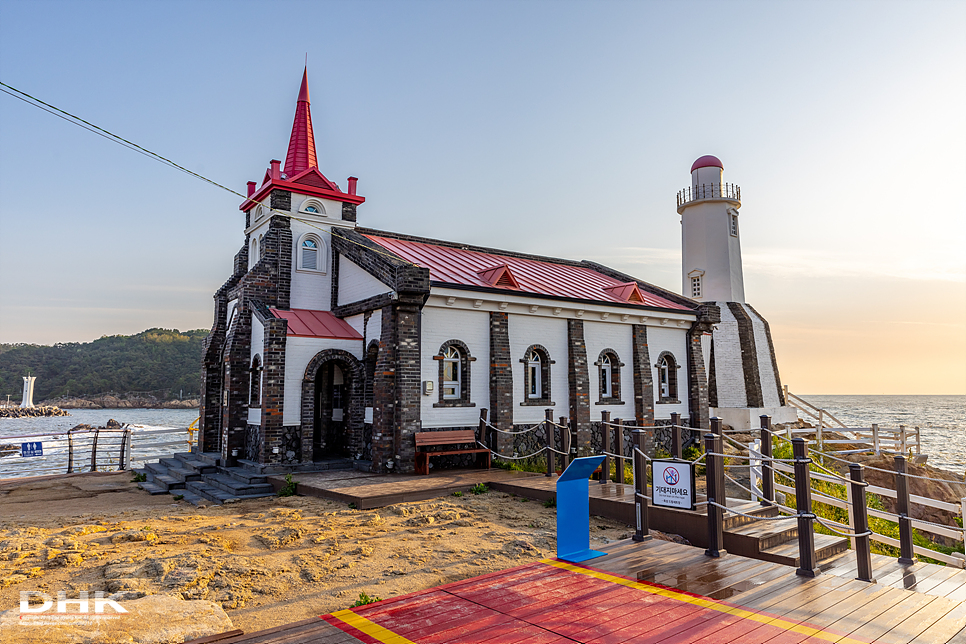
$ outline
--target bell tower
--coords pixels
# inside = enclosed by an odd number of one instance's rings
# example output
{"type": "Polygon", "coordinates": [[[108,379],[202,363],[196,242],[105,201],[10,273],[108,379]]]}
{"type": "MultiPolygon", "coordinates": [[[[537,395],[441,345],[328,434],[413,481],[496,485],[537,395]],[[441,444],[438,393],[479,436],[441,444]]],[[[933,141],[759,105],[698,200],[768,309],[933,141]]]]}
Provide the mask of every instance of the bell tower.
{"type": "Polygon", "coordinates": [[[682,294],[700,302],[745,302],[740,244],[740,231],[738,221],[738,210],[741,206],[740,189],[737,185],[723,182],[723,164],[716,156],[706,155],[696,160],[691,168],[691,186],[680,191],[677,196],[677,212],[681,215],[682,233],[682,294]]]}

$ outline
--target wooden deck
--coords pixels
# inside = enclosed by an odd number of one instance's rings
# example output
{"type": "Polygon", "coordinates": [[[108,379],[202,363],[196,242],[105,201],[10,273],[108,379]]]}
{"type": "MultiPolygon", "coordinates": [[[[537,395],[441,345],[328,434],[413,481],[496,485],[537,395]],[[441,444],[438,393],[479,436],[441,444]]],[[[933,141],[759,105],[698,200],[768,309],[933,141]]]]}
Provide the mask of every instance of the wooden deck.
{"type": "Polygon", "coordinates": [[[841,557],[817,578],[798,577],[789,567],[727,554],[717,559],[706,557],[700,549],[652,539],[643,543],[625,541],[610,545],[608,554],[577,565],[549,559],[256,633],[216,640],[222,644],[345,644],[361,642],[368,644],[561,644],[568,643],[597,644],[813,644],[833,642],[844,644],[925,644],[966,643],[966,603],[959,599],[965,581],[952,572],[917,575],[916,565],[883,572],[882,583],[870,584],[849,578],[846,557],[841,557]],[[903,580],[916,575],[915,590],[907,589],[903,580]]]}
{"type": "MultiPolygon", "coordinates": [[[[320,497],[354,504],[357,509],[373,509],[398,503],[423,500],[449,495],[457,491],[466,492],[479,483],[490,485],[506,482],[546,478],[539,474],[498,469],[476,469],[472,470],[453,470],[425,475],[380,475],[351,471],[333,471],[314,473],[294,474],[293,479],[297,484],[297,492],[303,495],[320,497]]],[[[277,490],[285,485],[284,477],[274,476],[268,479],[277,490]]]]}

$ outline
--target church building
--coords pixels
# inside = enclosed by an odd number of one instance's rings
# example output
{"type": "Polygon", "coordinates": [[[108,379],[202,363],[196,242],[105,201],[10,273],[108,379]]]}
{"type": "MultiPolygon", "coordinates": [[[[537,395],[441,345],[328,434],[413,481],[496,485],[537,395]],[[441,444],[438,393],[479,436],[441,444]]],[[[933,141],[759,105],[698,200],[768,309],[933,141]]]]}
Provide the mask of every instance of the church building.
{"type": "MultiPolygon", "coordinates": [[[[372,472],[414,471],[416,431],[478,428],[482,408],[493,425],[506,430],[541,422],[547,410],[574,423],[577,454],[590,454],[593,427],[603,411],[641,426],[667,424],[675,412],[693,427],[708,428],[710,407],[764,408],[783,401],[767,325],[742,299],[739,255],[722,258],[705,250],[720,240],[698,230],[703,226],[729,223],[730,211],[740,205],[720,182],[720,161],[692,169],[695,182],[718,169],[716,193],[703,194],[699,182],[678,199],[684,231],[686,267],[687,298],[597,263],[531,255],[363,227],[365,198],[357,194],[357,177],[348,177],[344,189],[321,173],[313,134],[307,76],[303,76],[285,162],[272,160],[260,183],[249,182],[245,203],[245,242],[235,256],[231,276],[215,294],[215,319],[204,346],[200,449],[268,466],[297,467],[337,457],[370,462],[372,472]],[[758,348],[749,358],[743,355],[750,337],[758,348]],[[730,263],[736,256],[738,263],[737,283],[730,263]],[[747,384],[758,382],[757,398],[747,384]],[[729,368],[743,381],[729,380],[729,368]]],[[[500,454],[513,454],[507,435],[490,432],[478,438],[500,454]]]]}

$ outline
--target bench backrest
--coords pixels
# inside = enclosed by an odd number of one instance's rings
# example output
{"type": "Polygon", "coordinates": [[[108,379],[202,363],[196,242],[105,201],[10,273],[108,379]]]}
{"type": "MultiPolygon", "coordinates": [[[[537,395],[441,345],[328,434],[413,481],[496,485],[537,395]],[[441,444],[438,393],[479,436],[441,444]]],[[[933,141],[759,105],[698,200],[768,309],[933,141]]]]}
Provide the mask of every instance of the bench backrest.
{"type": "Polygon", "coordinates": [[[417,447],[424,446],[453,445],[452,444],[476,443],[476,436],[474,430],[450,430],[446,431],[442,431],[420,432],[415,434],[415,443],[417,447]]]}

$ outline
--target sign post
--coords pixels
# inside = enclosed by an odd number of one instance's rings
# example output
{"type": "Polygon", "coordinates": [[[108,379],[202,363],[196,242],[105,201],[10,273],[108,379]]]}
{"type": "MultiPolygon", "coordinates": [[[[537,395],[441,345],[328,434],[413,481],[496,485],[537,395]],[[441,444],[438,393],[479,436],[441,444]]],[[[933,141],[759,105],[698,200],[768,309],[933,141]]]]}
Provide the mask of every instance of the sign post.
{"type": "Polygon", "coordinates": [[[652,486],[652,503],[656,506],[678,509],[695,510],[696,498],[694,464],[687,461],[669,460],[654,460],[652,464],[653,481],[652,486]]]}
{"type": "Polygon", "coordinates": [[[590,549],[589,532],[589,477],[604,460],[604,456],[575,458],[558,479],[556,484],[557,504],[557,558],[574,563],[601,556],[607,553],[590,549]]]}

